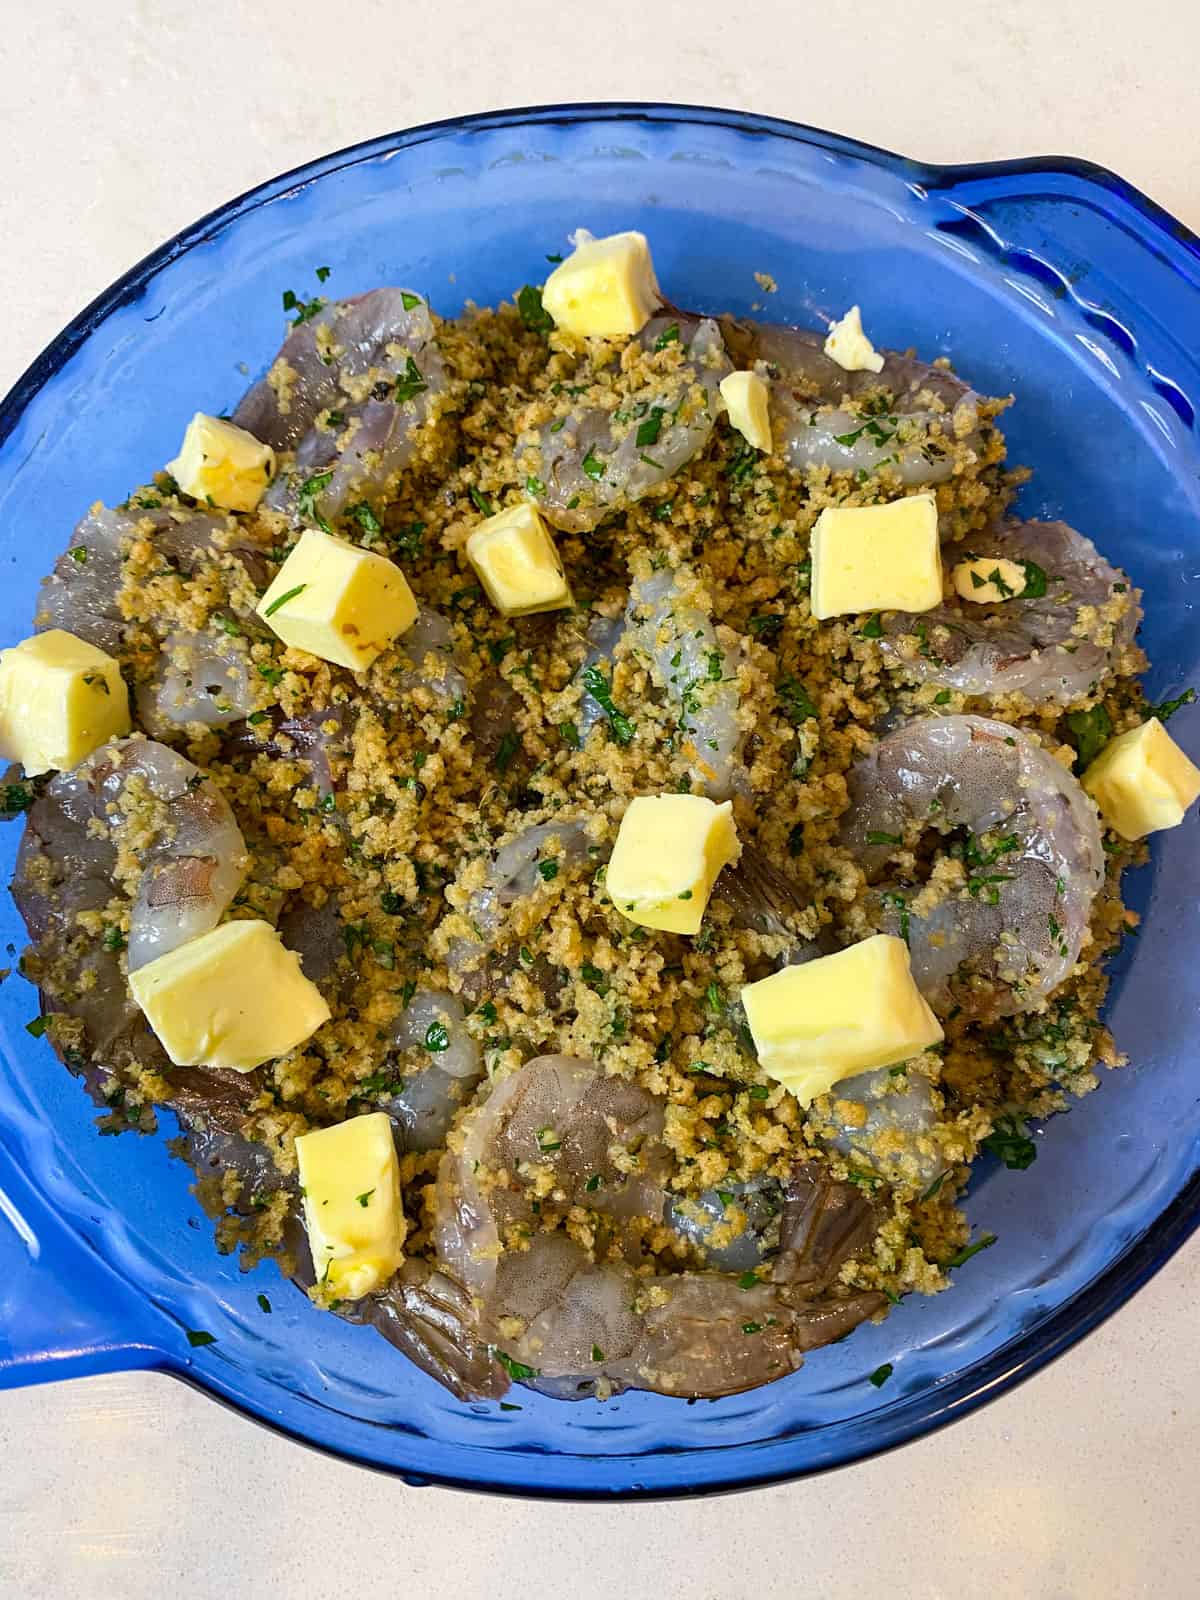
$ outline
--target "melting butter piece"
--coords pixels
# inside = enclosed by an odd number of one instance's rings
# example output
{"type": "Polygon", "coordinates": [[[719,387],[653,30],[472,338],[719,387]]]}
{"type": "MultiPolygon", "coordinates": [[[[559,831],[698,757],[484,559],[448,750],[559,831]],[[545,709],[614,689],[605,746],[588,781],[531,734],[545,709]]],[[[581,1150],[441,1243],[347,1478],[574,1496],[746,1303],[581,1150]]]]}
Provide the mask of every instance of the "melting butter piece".
{"type": "Polygon", "coordinates": [[[473,531],[467,542],[466,553],[493,605],[507,618],[569,607],[573,601],[550,531],[537,508],[524,502],[489,518],[473,531]]]}
{"type": "Polygon", "coordinates": [[[285,947],[276,931],[265,921],[233,921],[193,939],[129,974],[130,989],[172,1062],[180,1066],[208,1066],[246,1072],[297,1047],[330,1018],[330,1010],[319,990],[301,971],[299,957],[285,947]]]}
{"type": "Polygon", "coordinates": [[[295,1143],[303,1200],[304,1220],[321,1298],[358,1299],[384,1285],[402,1263],[406,1224],[402,1209],[399,1170],[389,1117],[378,1111],[296,1137],[295,1143]]]}
{"type": "Polygon", "coordinates": [[[390,560],[313,528],[303,533],[258,604],[257,612],[285,644],[356,672],[365,671],[385,648],[416,621],[417,603],[401,569],[390,560]]]}
{"type": "Polygon", "coordinates": [[[1084,772],[1081,784],[1096,802],[1106,823],[1126,840],[1137,840],[1151,832],[1178,826],[1190,806],[1200,797],[1200,769],[1189,759],[1155,716],[1139,726],[1114,738],[1084,772]]]}
{"type": "Polygon", "coordinates": [[[874,347],[863,331],[859,306],[854,305],[841,319],[832,322],[824,347],[825,354],[847,371],[868,371],[879,373],[884,365],[884,358],[874,347]]]}
{"type": "Polygon", "coordinates": [[[982,557],[966,560],[957,564],[951,572],[955,589],[961,598],[978,603],[995,603],[1021,595],[1026,587],[1027,579],[1025,569],[1018,563],[1007,559],[982,557]]]}
{"type": "Polygon", "coordinates": [[[790,966],[742,988],[741,997],[761,1067],[806,1106],[843,1078],[905,1060],[943,1039],[942,1028],[911,977],[908,947],[898,938],[881,933],[839,952],[799,966],[790,966]]]}
{"type": "Polygon", "coordinates": [[[105,652],[64,630],[50,629],[0,652],[0,756],[20,763],[28,777],[54,770],[70,770],[107,741],[130,733],[131,724],[127,690],[117,662],[105,652]]]}
{"type": "Polygon", "coordinates": [[[812,533],[811,605],[813,616],[822,621],[835,616],[888,609],[922,612],[939,605],[943,596],[936,500],[928,491],[883,504],[858,508],[827,508],[819,516],[812,533]]]}
{"type": "Polygon", "coordinates": [[[766,384],[759,374],[749,371],[737,371],[727,376],[720,384],[720,393],[726,404],[731,424],[755,449],[768,453],[773,449],[769,413],[769,392],[766,384]]]}
{"type": "Polygon", "coordinates": [[[542,305],[560,329],[578,336],[630,337],[638,333],[662,303],[646,237],[639,232],[625,232],[597,239],[582,228],[574,234],[575,249],[548,277],[542,290],[542,305]]]}
{"type": "Polygon", "coordinates": [[[223,419],[197,412],[187,427],[179,455],[166,468],[186,495],[227,510],[249,512],[255,509],[274,475],[276,462],[274,451],[247,431],[223,419]]]}
{"type": "Polygon", "coordinates": [[[615,907],[628,919],[640,925],[682,934],[697,935],[715,880],[723,867],[737,860],[740,850],[730,801],[718,804],[704,797],[688,795],[662,795],[632,799],[623,817],[606,874],[606,889],[615,907]]]}

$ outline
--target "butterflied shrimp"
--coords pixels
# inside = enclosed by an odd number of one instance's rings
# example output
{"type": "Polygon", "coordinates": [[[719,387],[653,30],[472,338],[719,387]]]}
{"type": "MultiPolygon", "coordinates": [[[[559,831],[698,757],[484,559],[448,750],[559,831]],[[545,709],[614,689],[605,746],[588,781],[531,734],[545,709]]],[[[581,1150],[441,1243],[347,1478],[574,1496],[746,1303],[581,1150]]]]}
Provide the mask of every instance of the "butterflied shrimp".
{"type": "Polygon", "coordinates": [[[149,835],[149,844],[139,844],[141,873],[130,915],[127,964],[132,971],[216,926],[241,884],[246,860],[244,840],[223,793],[197,767],[164,745],[137,736],[102,747],[75,774],[102,801],[110,829],[119,834],[127,819],[137,815],[139,836],[149,835]]]}
{"type": "Polygon", "coordinates": [[[916,719],[886,737],[849,775],[850,806],[842,836],[875,886],[873,900],[878,927],[908,939],[915,979],[932,1006],[943,1015],[957,1005],[971,1016],[988,1017],[1036,1009],[1070,973],[1085,939],[1092,904],[1105,868],[1097,810],[1072,774],[1017,727],[975,716],[916,719]],[[887,880],[888,863],[895,850],[931,831],[946,838],[952,850],[921,900],[919,885],[887,880]]]}
{"type": "Polygon", "coordinates": [[[295,461],[273,484],[264,502],[271,508],[320,516],[339,515],[352,501],[376,498],[408,463],[416,447],[416,434],[446,382],[433,319],[423,298],[405,289],[382,288],[351,300],[332,303],[292,329],[268,372],[243,398],[232,420],[277,450],[295,450],[295,461]]]}
{"type": "Polygon", "coordinates": [[[905,486],[932,485],[952,477],[961,448],[979,451],[979,396],[949,371],[894,352],[884,352],[883,370],[847,372],[823,352],[824,335],[811,330],[727,320],[721,324],[729,350],[742,365],[765,361],[770,372],[772,431],[776,450],[797,470],[820,465],[834,472],[872,472],[888,466],[905,486]]]}
{"type": "Polygon", "coordinates": [[[426,1151],[443,1145],[455,1117],[468,1101],[484,1073],[480,1048],[466,1026],[463,1004],[456,996],[428,989],[418,989],[392,1027],[392,1038],[399,1054],[395,1069],[404,1076],[400,1088],[382,1105],[395,1124],[399,1141],[404,1149],[426,1151]]]}
{"type": "Polygon", "coordinates": [[[1028,592],[990,604],[959,601],[916,616],[897,612],[885,619],[881,650],[912,681],[935,684],[972,696],[996,698],[1016,692],[1039,704],[1066,704],[1094,691],[1131,644],[1142,612],[1126,573],[1109,565],[1090,540],[1062,522],[1009,522],[976,539],[972,548],[981,556],[1009,560],[1025,568],[1028,592]]]}
{"type": "Polygon", "coordinates": [[[140,721],[150,731],[167,737],[194,722],[210,727],[226,727],[251,715],[257,702],[245,640],[222,633],[171,633],[164,642],[151,677],[138,687],[137,700],[140,721]]]}
{"type": "Polygon", "coordinates": [[[890,1178],[925,1185],[945,1171],[945,1158],[934,1136],[941,1103],[930,1080],[917,1071],[897,1075],[891,1068],[880,1068],[839,1081],[829,1093],[829,1121],[810,1111],[808,1122],[810,1134],[845,1156],[863,1155],[890,1178]]]}
{"type": "Polygon", "coordinates": [[[62,628],[111,653],[118,650],[127,623],[120,606],[123,555],[135,538],[146,538],[181,574],[191,574],[203,560],[227,552],[239,558],[252,578],[263,586],[267,580],[265,554],[241,528],[236,529],[221,516],[135,504],[120,511],[96,504],[74,528],[69,546],[57,560],[52,573],[42,581],[35,618],[37,629],[62,628]]]}
{"type": "Polygon", "coordinates": [[[678,743],[695,777],[711,797],[723,798],[734,785],[743,733],[739,720],[740,700],[735,656],[721,645],[711,618],[709,597],[694,572],[684,566],[655,571],[647,560],[637,565],[627,611],[626,641],[631,649],[648,661],[654,680],[678,710],[678,743]]]}
{"type": "Polygon", "coordinates": [[[611,1216],[661,1218],[664,1200],[661,1181],[666,1155],[659,1141],[665,1119],[661,1103],[634,1084],[598,1072],[590,1063],[563,1055],[536,1058],[496,1086],[468,1121],[461,1150],[446,1153],[438,1173],[436,1239],[440,1263],[485,1302],[492,1295],[501,1248],[508,1233],[557,1208],[583,1204],[611,1216]],[[520,1174],[542,1165],[552,1174],[551,1187],[543,1195],[520,1174]]]}
{"type": "Polygon", "coordinates": [[[660,370],[644,394],[623,404],[587,407],[582,403],[565,418],[546,424],[525,448],[534,475],[540,482],[539,503],[553,524],[567,531],[588,531],[612,510],[637,500],[675,474],[706,446],[722,406],[718,386],[731,369],[717,324],[710,319],[659,316],[650,321],[636,341],[653,357],[661,353],[660,370]]]}
{"type": "Polygon", "coordinates": [[[761,1255],[729,1270],[638,1276],[627,1263],[593,1262],[578,1244],[562,1233],[537,1233],[527,1250],[508,1252],[501,1258],[494,1293],[494,1314],[503,1319],[503,1349],[509,1363],[519,1362],[535,1388],[568,1398],[593,1392],[598,1382],[691,1397],[717,1398],[768,1382],[799,1369],[805,1353],[840,1338],[884,1307],[884,1297],[875,1293],[844,1294],[830,1289],[840,1266],[869,1240],[875,1225],[872,1207],[847,1184],[811,1177],[801,1168],[788,1188],[776,1232],[780,1244],[771,1262],[761,1255]]]}

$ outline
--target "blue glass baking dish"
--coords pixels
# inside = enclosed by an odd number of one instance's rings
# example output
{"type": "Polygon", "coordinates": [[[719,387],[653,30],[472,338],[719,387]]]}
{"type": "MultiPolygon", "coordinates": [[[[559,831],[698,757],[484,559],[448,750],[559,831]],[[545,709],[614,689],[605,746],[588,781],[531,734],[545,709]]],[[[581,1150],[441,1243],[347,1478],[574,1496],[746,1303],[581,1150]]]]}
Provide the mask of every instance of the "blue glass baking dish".
{"type": "MultiPolygon", "coordinates": [[[[192,410],[225,410],[278,345],[280,291],[310,292],[320,263],[340,296],[390,281],[422,287],[442,312],[511,295],[581,223],[600,233],[636,226],[650,235],[661,279],[679,304],[804,321],[862,302],[877,342],[951,355],[979,390],[1018,397],[1006,420],[1012,458],[1036,468],[1022,507],[1082,527],[1146,589],[1152,694],[1174,692],[1200,674],[1194,595],[1200,582],[1200,242],[1112,173],[1064,159],[954,169],[924,167],[842,138],[749,114],[669,106],[607,104],[495,113],[388,136],[289,173],[204,218],[133,269],[64,330],[0,405],[0,640],[26,633],[37,581],[90,501],[115,501],[171,456],[192,410]],[[778,280],[768,298],[753,274],[778,280]]],[[[99,1139],[82,1091],[24,1026],[38,1010],[33,990],[15,974],[0,986],[0,1386],[140,1366],[183,1378],[298,1439],[407,1478],[535,1495],[605,1497],[684,1494],[767,1482],[862,1458],[951,1420],[1053,1359],[1118,1306],[1185,1240],[1200,1218],[1200,1074],[1194,1044],[1200,996],[1200,821],[1155,838],[1151,866],[1134,875],[1131,898],[1147,922],[1118,961],[1108,1017],[1132,1064],[1038,1138],[1039,1160],[1024,1173],[981,1165],[969,1189],[968,1215],[999,1241],[960,1270],[950,1293],[903,1304],[882,1324],[812,1356],[802,1373],[745,1396],[691,1405],[648,1394],[571,1405],[515,1391],[516,1409],[459,1404],[375,1336],[318,1313],[269,1266],[247,1275],[218,1253],[164,1138],[99,1139]],[[895,1372],[880,1389],[867,1376],[887,1361],[895,1372]]],[[[1200,756],[1200,705],[1179,713],[1172,730],[1200,756]]],[[[23,932],[6,897],[0,919],[9,965],[23,932]]],[[[9,876],[18,828],[0,833],[0,871],[9,876]]]]}

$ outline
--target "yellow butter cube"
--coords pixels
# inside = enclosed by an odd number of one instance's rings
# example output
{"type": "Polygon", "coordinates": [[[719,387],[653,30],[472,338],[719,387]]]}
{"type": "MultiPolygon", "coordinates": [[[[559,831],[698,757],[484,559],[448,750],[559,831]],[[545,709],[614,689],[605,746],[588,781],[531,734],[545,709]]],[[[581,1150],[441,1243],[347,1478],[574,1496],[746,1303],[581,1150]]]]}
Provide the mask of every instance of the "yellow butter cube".
{"type": "Polygon", "coordinates": [[[1151,832],[1180,825],[1186,812],[1200,794],[1200,769],[1189,759],[1155,716],[1140,726],[1114,738],[1084,772],[1081,784],[1096,802],[1106,823],[1128,841],[1139,839],[1151,832]]]}
{"type": "Polygon", "coordinates": [[[978,603],[995,603],[1018,596],[1025,590],[1027,579],[1025,569],[1018,563],[1007,559],[983,557],[969,559],[959,563],[953,568],[952,577],[956,592],[963,599],[978,603]]]}
{"type": "Polygon", "coordinates": [[[131,725],[127,690],[117,662],[105,652],[64,630],[52,629],[30,637],[14,647],[0,651],[0,756],[20,763],[28,777],[54,770],[69,770],[109,740],[129,734],[131,725]]]}
{"type": "Polygon", "coordinates": [[[939,605],[943,596],[936,502],[932,493],[920,493],[883,505],[854,508],[828,508],[820,514],[812,533],[811,606],[816,619],[887,609],[921,612],[939,605]]]}
{"type": "Polygon", "coordinates": [[[832,322],[824,347],[825,354],[847,371],[869,371],[879,374],[884,364],[884,358],[874,347],[863,331],[859,306],[854,305],[841,319],[832,322]]]}
{"type": "Polygon", "coordinates": [[[274,475],[276,462],[274,451],[247,431],[223,419],[197,412],[188,426],[178,457],[166,466],[184,494],[224,509],[243,512],[254,511],[274,475]]]}
{"type": "Polygon", "coordinates": [[[738,371],[727,376],[720,384],[720,393],[726,404],[731,424],[754,448],[768,453],[773,449],[769,413],[769,393],[766,383],[756,372],[738,371]]]}
{"type": "Polygon", "coordinates": [[[704,797],[689,795],[663,795],[635,798],[624,813],[606,874],[606,887],[613,904],[628,919],[640,925],[688,935],[697,935],[715,880],[723,867],[737,860],[740,849],[730,801],[718,804],[704,797]]]}
{"type": "Polygon", "coordinates": [[[891,935],[876,935],[833,955],[783,969],[742,989],[741,997],[761,1067],[805,1106],[843,1078],[905,1060],[943,1039],[942,1028],[912,979],[907,945],[891,935]]]}
{"type": "Polygon", "coordinates": [[[326,1298],[357,1299],[384,1285],[402,1263],[406,1225],[402,1210],[399,1169],[389,1117],[378,1111],[296,1137],[295,1146],[302,1189],[305,1225],[319,1289],[326,1298]]]}
{"type": "Polygon", "coordinates": [[[505,617],[512,617],[567,607],[573,604],[569,587],[549,529],[537,508],[525,502],[487,519],[468,537],[466,552],[490,600],[505,617]]]}
{"type": "Polygon", "coordinates": [[[286,644],[354,671],[365,671],[385,648],[416,621],[417,603],[401,569],[390,560],[313,528],[303,533],[259,603],[257,612],[286,644]]]}
{"type": "Polygon", "coordinates": [[[137,969],[129,978],[132,993],[171,1060],[178,1066],[209,1066],[246,1072],[297,1047],[330,1018],[330,1010],[319,990],[301,971],[299,957],[285,947],[277,932],[265,921],[227,922],[137,969]]]}
{"type": "Polygon", "coordinates": [[[542,304],[560,329],[578,336],[629,337],[638,333],[662,302],[647,241],[640,232],[626,232],[597,239],[581,228],[574,235],[575,249],[548,277],[542,291],[542,304]]]}

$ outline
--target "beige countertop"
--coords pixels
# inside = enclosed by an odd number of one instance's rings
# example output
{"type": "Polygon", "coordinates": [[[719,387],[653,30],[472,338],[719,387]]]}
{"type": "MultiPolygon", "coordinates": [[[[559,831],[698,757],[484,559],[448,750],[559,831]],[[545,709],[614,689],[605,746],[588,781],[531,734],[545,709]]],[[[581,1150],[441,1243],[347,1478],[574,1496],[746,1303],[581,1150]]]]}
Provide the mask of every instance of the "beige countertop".
{"type": "MultiPolygon", "coordinates": [[[[280,1440],[164,1377],[113,1377],[0,1395],[0,1596],[142,1597],[443,1594],[454,1600],[611,1596],[682,1600],[863,1596],[1063,1600],[1196,1594],[1193,1545],[1200,1477],[1200,1366],[1195,1359],[1200,1243],[1194,1241],[1122,1313],[1046,1372],[959,1425],[881,1459],[812,1481],[718,1501],[614,1508],[535,1505],[406,1488],[280,1440]]],[[[568,99],[649,98],[740,106],[811,122],[929,160],[960,161],[1067,152],[1111,166],[1200,230],[1200,181],[1195,155],[1200,13],[1176,0],[1094,0],[1089,8],[1029,0],[964,0],[950,12],[868,0],[818,7],[785,0],[731,7],[712,0],[486,3],[414,4],[409,0],[258,0],[255,6],[126,0],[0,0],[6,178],[0,192],[0,296],[9,316],[0,357],[0,392],[74,312],[149,248],[233,194],[320,153],[399,127],[467,111],[568,99]]]]}

